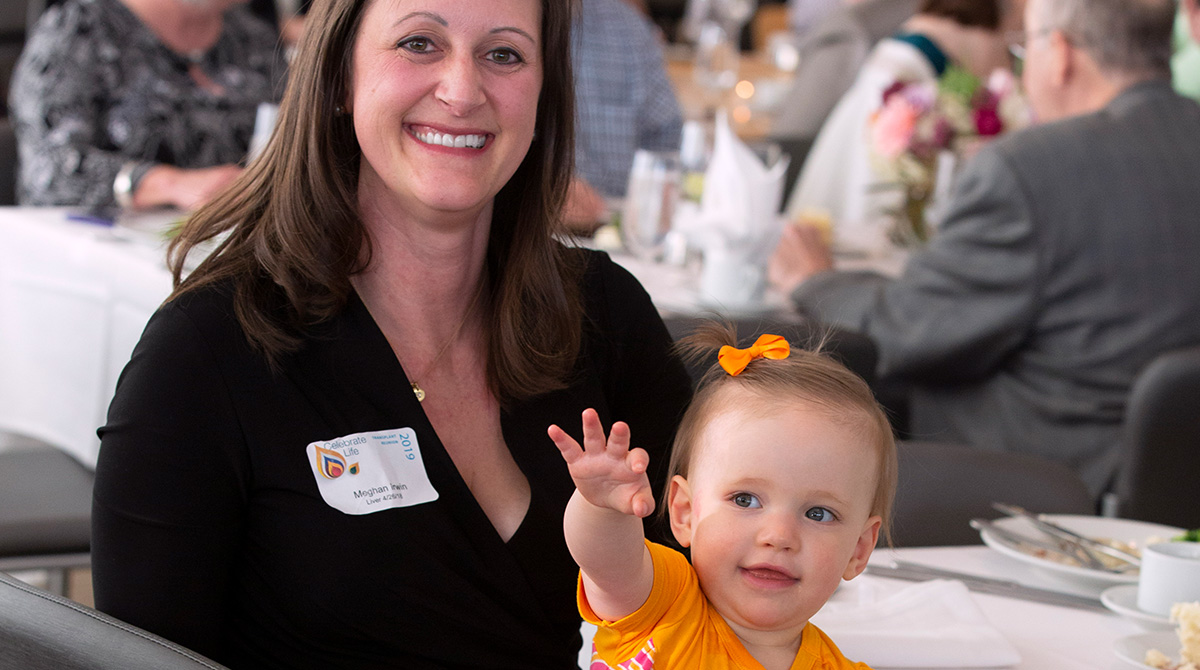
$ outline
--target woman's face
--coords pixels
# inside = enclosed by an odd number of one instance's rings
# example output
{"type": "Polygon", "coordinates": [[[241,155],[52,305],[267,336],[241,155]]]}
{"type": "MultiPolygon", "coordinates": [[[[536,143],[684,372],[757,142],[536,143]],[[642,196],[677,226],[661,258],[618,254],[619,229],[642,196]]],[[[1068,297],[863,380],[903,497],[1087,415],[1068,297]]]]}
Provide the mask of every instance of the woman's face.
{"type": "Polygon", "coordinates": [[[460,213],[474,216],[483,210],[517,169],[529,149],[534,134],[539,94],[543,80],[540,0],[368,0],[353,49],[351,89],[345,108],[351,115],[361,151],[360,202],[386,203],[414,216],[435,217],[460,213]]]}

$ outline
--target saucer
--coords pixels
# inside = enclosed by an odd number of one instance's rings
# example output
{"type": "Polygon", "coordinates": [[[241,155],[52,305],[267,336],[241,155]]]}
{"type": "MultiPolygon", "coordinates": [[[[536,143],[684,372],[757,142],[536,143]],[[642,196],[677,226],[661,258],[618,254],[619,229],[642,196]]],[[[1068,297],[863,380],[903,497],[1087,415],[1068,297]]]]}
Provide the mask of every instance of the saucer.
{"type": "Polygon", "coordinates": [[[1178,662],[1179,639],[1174,633],[1158,632],[1156,633],[1147,633],[1120,638],[1114,642],[1113,649],[1116,656],[1133,668],[1150,669],[1153,667],[1144,663],[1146,652],[1152,649],[1157,649],[1178,662]]]}
{"type": "Polygon", "coordinates": [[[1155,631],[1164,630],[1172,630],[1173,626],[1168,617],[1146,612],[1138,608],[1137,603],[1138,587],[1135,583],[1110,587],[1101,593],[1101,601],[1108,609],[1124,617],[1133,621],[1145,630],[1155,631]]]}

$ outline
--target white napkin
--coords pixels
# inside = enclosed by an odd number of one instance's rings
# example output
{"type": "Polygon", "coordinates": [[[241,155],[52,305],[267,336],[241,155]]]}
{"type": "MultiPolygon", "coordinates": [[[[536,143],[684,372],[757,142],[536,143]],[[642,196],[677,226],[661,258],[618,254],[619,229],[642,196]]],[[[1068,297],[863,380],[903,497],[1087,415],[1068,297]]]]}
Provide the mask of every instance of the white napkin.
{"type": "Polygon", "coordinates": [[[749,261],[765,262],[777,242],[781,226],[779,211],[789,159],[785,157],[768,166],[735,135],[724,113],[719,113],[715,122],[713,151],[706,172],[699,210],[685,224],[689,238],[704,250],[719,245],[749,261]]]}
{"type": "Polygon", "coordinates": [[[984,617],[964,584],[958,581],[936,580],[901,586],[867,577],[861,577],[843,584],[837,595],[810,620],[831,638],[847,658],[878,668],[952,668],[1007,667],[1020,663],[1020,654],[984,617]]]}
{"type": "Polygon", "coordinates": [[[768,166],[736,136],[722,112],[716,119],[713,151],[705,175],[703,192],[698,209],[685,208],[678,213],[673,225],[692,245],[704,254],[704,266],[700,280],[700,301],[720,309],[752,308],[763,300],[766,262],[778,241],[783,222],[778,213],[789,158],[785,157],[768,166]]]}

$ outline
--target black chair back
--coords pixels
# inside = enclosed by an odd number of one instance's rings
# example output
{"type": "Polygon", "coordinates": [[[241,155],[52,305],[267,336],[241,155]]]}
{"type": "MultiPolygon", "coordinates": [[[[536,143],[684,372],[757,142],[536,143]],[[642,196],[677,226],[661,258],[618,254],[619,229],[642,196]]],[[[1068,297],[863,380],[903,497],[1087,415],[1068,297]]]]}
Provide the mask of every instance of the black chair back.
{"type": "Polygon", "coordinates": [[[48,571],[50,589],[63,593],[68,569],[89,567],[90,563],[91,500],[94,476],[92,471],[62,451],[48,446],[18,448],[0,452],[0,571],[14,571],[35,569],[48,571]]]}
{"type": "Polygon", "coordinates": [[[0,667],[25,670],[93,670],[101,668],[128,670],[223,670],[223,666],[173,643],[93,609],[26,584],[0,572],[0,667]]]}
{"type": "Polygon", "coordinates": [[[1131,389],[1122,434],[1122,451],[1116,484],[1117,516],[1189,528],[1200,528],[1200,504],[1197,500],[1197,482],[1200,478],[1200,345],[1165,353],[1156,358],[1141,372],[1131,389]]]}
{"type": "Polygon", "coordinates": [[[992,502],[1003,502],[1020,506],[1034,512],[1091,515],[1095,512],[1092,498],[1086,486],[1076,473],[1066,465],[1031,455],[978,450],[963,445],[920,441],[898,442],[899,481],[894,508],[892,542],[897,547],[920,546],[948,546],[981,544],[980,534],[968,524],[973,517],[992,519],[1003,516],[990,507],[992,502]]]}

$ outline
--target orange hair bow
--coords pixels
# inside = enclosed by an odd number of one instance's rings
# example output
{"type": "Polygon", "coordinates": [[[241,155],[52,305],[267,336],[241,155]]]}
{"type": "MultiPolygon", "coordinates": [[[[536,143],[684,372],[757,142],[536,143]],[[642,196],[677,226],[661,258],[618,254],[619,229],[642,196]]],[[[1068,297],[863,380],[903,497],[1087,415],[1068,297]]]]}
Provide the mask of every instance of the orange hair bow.
{"type": "Polygon", "coordinates": [[[718,355],[718,362],[725,371],[732,376],[736,376],[743,371],[750,361],[758,358],[783,359],[788,357],[790,353],[790,345],[781,335],[763,334],[749,348],[741,349],[727,345],[720,348],[718,355]]]}

